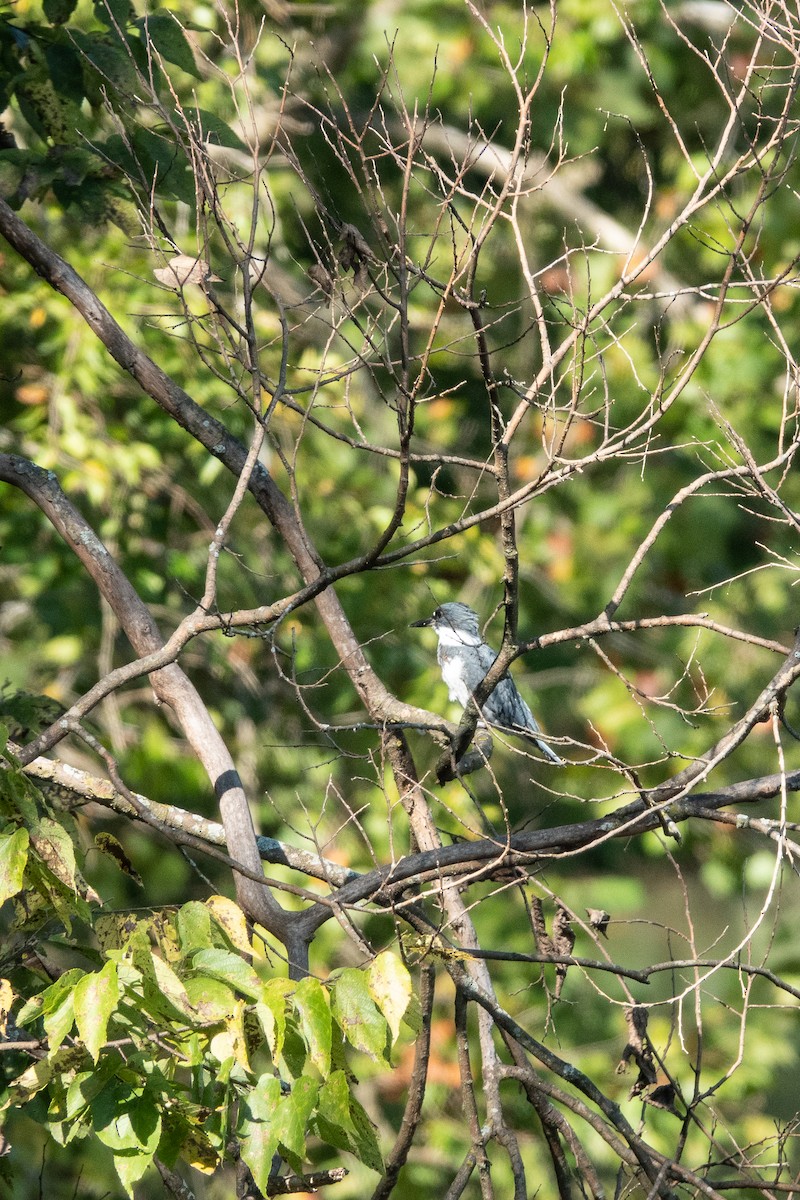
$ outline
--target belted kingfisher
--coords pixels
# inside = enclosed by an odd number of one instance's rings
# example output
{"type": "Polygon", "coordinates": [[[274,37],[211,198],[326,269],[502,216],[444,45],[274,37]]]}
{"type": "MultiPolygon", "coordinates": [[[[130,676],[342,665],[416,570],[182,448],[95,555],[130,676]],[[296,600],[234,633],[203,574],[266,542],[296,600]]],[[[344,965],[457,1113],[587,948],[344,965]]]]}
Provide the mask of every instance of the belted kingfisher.
{"type": "MultiPolygon", "coordinates": [[[[412,628],[432,627],[439,637],[437,658],[452,701],[456,701],[466,708],[470,702],[474,692],[498,656],[480,636],[478,615],[468,606],[460,602],[450,602],[439,605],[430,618],[414,622],[412,628]]],[[[555,764],[563,765],[563,760],[543,741],[535,735],[541,731],[530,709],[519,693],[511,677],[505,675],[482,705],[482,715],[488,724],[535,742],[545,757],[555,764]]]]}

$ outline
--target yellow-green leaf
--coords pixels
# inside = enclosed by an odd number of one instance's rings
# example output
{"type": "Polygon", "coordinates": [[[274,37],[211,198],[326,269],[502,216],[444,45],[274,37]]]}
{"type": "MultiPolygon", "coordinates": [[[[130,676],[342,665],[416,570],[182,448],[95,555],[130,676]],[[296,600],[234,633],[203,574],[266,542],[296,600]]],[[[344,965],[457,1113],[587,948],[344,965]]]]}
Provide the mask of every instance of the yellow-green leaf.
{"type": "Polygon", "coordinates": [[[108,961],[100,972],[85,976],[76,986],[74,996],[75,1020],[79,1034],[94,1061],[97,1061],[101,1049],[106,1040],[108,1021],[116,1009],[119,993],[116,962],[108,961]]]}
{"type": "Polygon", "coordinates": [[[29,835],[25,828],[17,828],[12,834],[0,836],[0,904],[18,893],[23,888],[23,880],[29,845],[29,835]]]}
{"type": "Polygon", "coordinates": [[[376,1059],[387,1061],[387,1023],[370,995],[366,972],[353,968],[346,968],[337,974],[333,985],[332,1004],[333,1015],[347,1039],[356,1049],[364,1052],[376,1059]]]}
{"type": "Polygon", "coordinates": [[[246,916],[241,908],[233,901],[225,896],[213,895],[206,902],[206,907],[214,920],[236,949],[249,956],[254,952],[248,933],[246,916]]]}
{"type": "Polygon", "coordinates": [[[242,1104],[242,1116],[240,1122],[240,1150],[242,1158],[252,1173],[257,1187],[265,1194],[274,1155],[278,1144],[278,1138],[274,1126],[274,1116],[281,1097],[281,1082],[273,1075],[263,1075],[242,1104]]]}
{"type": "Polygon", "coordinates": [[[263,990],[263,984],[250,965],[238,955],[226,950],[213,948],[200,951],[194,955],[192,962],[196,971],[220,980],[252,999],[257,1000],[261,998],[263,990]]]}
{"type": "Polygon", "coordinates": [[[368,984],[370,994],[384,1016],[391,1030],[393,1042],[397,1039],[402,1019],[407,1009],[412,993],[412,982],[408,971],[399,956],[391,951],[384,951],[375,958],[368,968],[368,984]]]}
{"type": "Polygon", "coordinates": [[[327,1077],[331,1066],[332,1020],[328,993],[318,980],[308,975],[297,984],[294,1001],[299,1017],[300,1031],[312,1061],[323,1077],[327,1077]]]}

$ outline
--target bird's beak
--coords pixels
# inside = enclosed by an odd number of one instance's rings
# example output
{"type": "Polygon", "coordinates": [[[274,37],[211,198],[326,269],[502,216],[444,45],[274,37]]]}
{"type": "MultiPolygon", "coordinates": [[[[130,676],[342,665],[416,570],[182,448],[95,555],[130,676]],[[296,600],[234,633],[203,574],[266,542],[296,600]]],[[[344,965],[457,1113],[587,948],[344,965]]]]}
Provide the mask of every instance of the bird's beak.
{"type": "Polygon", "coordinates": [[[417,628],[428,627],[433,624],[433,616],[411,623],[409,627],[412,628],[417,628]]]}

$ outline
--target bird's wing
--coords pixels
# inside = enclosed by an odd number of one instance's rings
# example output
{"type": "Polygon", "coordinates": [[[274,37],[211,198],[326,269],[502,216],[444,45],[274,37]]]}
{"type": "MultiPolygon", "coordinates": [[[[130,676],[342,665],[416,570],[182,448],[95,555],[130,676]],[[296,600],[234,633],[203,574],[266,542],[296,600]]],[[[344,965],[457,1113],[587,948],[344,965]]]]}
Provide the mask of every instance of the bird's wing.
{"type": "MultiPolygon", "coordinates": [[[[506,719],[501,722],[508,727],[508,715],[513,717],[513,724],[520,725],[524,728],[526,724],[526,711],[533,721],[532,715],[520,696],[510,676],[506,675],[500,681],[483,705],[483,710],[488,720],[493,721],[505,714],[506,719]]],[[[497,655],[487,643],[481,643],[475,650],[474,670],[475,678],[468,681],[473,692],[497,659],[497,655]]]]}
{"type": "Polygon", "coordinates": [[[495,662],[497,655],[487,643],[483,642],[475,648],[476,655],[484,675],[495,662]]]}
{"type": "Polygon", "coordinates": [[[529,707],[519,693],[511,677],[505,677],[498,684],[483,706],[484,712],[489,720],[508,729],[519,729],[538,733],[539,727],[529,707]]]}
{"type": "MultiPolygon", "coordinates": [[[[484,717],[491,724],[530,739],[534,741],[546,758],[557,764],[562,764],[560,757],[544,742],[535,735],[540,732],[540,728],[530,708],[520,694],[512,678],[506,674],[497,685],[483,706],[484,717]]],[[[480,648],[486,652],[482,657],[482,662],[486,662],[484,673],[495,660],[496,656],[487,645],[480,648]]]]}

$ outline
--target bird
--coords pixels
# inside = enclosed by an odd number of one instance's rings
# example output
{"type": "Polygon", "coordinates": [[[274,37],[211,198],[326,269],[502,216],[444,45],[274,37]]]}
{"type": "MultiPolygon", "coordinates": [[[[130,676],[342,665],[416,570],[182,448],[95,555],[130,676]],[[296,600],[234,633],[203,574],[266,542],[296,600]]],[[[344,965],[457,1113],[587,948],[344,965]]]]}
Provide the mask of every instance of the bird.
{"type": "MultiPolygon", "coordinates": [[[[478,616],[472,608],[462,602],[447,602],[438,606],[430,617],[412,623],[412,628],[431,627],[439,636],[437,656],[444,682],[448,688],[451,701],[458,702],[465,708],[469,705],[477,688],[498,656],[481,637],[478,616]]],[[[505,675],[481,706],[481,714],[487,724],[534,742],[548,761],[563,766],[563,760],[537,735],[541,730],[529,707],[518,691],[512,677],[505,675]]]]}

